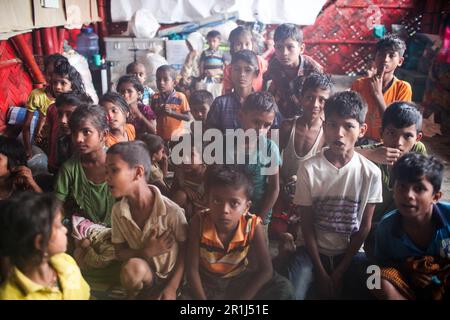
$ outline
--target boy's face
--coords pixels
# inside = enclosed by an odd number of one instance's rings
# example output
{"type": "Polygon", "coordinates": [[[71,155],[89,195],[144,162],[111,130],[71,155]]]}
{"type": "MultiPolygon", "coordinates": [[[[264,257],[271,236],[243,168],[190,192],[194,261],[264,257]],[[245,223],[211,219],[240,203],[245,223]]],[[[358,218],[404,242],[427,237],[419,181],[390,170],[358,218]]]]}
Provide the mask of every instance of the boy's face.
{"type": "Polygon", "coordinates": [[[132,71],[131,69],[131,74],[135,75],[143,85],[145,85],[144,84],[146,80],[146,70],[144,66],[145,65],[139,64],[135,66],[134,67],[132,71]]]}
{"type": "Polygon", "coordinates": [[[318,88],[313,89],[308,89],[300,98],[300,104],[303,108],[304,114],[310,116],[312,120],[321,117],[323,118],[323,113],[325,102],[329,98],[330,94],[330,90],[325,90],[318,88]]]}
{"type": "Polygon", "coordinates": [[[324,132],[325,140],[327,144],[330,148],[331,152],[337,156],[342,156],[348,154],[348,152],[354,149],[355,144],[359,138],[363,137],[367,129],[367,125],[365,124],[360,125],[356,119],[350,118],[344,118],[339,116],[334,113],[328,116],[325,120],[324,132]]]}
{"type": "Polygon", "coordinates": [[[394,72],[397,67],[401,66],[404,60],[404,58],[400,56],[398,52],[390,50],[381,50],[376,53],[375,58],[375,64],[377,69],[377,73],[380,74],[384,70],[385,74],[386,73],[394,72]]]}
{"type": "Polygon", "coordinates": [[[253,129],[257,131],[257,136],[263,135],[267,135],[268,131],[272,125],[275,118],[275,112],[260,112],[252,110],[247,112],[241,111],[238,112],[238,118],[243,130],[253,129]]]}
{"type": "Polygon", "coordinates": [[[124,161],[120,155],[116,154],[107,154],[106,161],[106,181],[108,185],[110,191],[113,197],[117,198],[129,195],[127,194],[131,183],[136,180],[136,168],[131,168],[128,163],[124,161]]]}
{"type": "Polygon", "coordinates": [[[231,64],[231,80],[235,89],[238,88],[247,88],[252,87],[253,81],[257,76],[255,67],[248,63],[242,60],[239,60],[231,64]]]}
{"type": "Polygon", "coordinates": [[[210,49],[215,50],[217,50],[220,44],[220,38],[218,37],[211,37],[207,39],[208,44],[210,48],[210,49]]]}
{"type": "Polygon", "coordinates": [[[69,120],[72,113],[76,110],[77,106],[75,105],[67,104],[69,105],[63,105],[57,108],[59,127],[60,129],[64,135],[70,135],[69,120]]]}
{"type": "Polygon", "coordinates": [[[411,183],[398,180],[394,183],[394,200],[397,208],[402,216],[410,218],[419,217],[431,212],[432,208],[432,204],[436,203],[441,197],[441,192],[434,193],[432,185],[424,175],[419,181],[411,183]]]}
{"type": "Polygon", "coordinates": [[[49,256],[53,256],[55,254],[62,253],[66,251],[67,247],[67,229],[62,223],[62,213],[59,209],[54,219],[52,224],[52,228],[47,250],[49,256]]]}
{"type": "Polygon", "coordinates": [[[251,203],[246,195],[244,187],[239,188],[228,186],[215,186],[210,189],[209,196],[209,207],[211,211],[213,222],[219,230],[228,231],[234,230],[239,222],[239,220],[244,213],[249,210],[251,203]]]}
{"type": "Polygon", "coordinates": [[[284,66],[293,67],[297,67],[299,64],[299,56],[303,53],[304,49],[304,43],[300,43],[292,38],[287,38],[287,39],[275,42],[275,54],[277,58],[284,66]]]}
{"type": "Polygon", "coordinates": [[[163,72],[157,72],[156,77],[157,87],[159,91],[159,92],[168,93],[172,92],[174,88],[175,84],[175,80],[171,77],[170,73],[166,71],[161,71],[163,72]]]}
{"type": "Polygon", "coordinates": [[[209,111],[210,107],[209,104],[205,103],[204,103],[200,105],[192,105],[191,108],[191,112],[193,116],[193,118],[197,121],[202,121],[202,122],[206,121],[207,115],[209,111]]]}
{"type": "Polygon", "coordinates": [[[403,154],[409,152],[412,148],[416,142],[420,141],[422,137],[422,133],[418,133],[415,124],[408,127],[402,128],[396,128],[393,124],[389,124],[382,130],[382,138],[384,146],[386,147],[399,149],[403,154]]]}
{"type": "Polygon", "coordinates": [[[61,93],[65,93],[73,91],[72,90],[72,85],[70,80],[66,77],[60,75],[54,74],[53,73],[52,80],[52,87],[53,93],[55,97],[60,95],[61,93]]]}

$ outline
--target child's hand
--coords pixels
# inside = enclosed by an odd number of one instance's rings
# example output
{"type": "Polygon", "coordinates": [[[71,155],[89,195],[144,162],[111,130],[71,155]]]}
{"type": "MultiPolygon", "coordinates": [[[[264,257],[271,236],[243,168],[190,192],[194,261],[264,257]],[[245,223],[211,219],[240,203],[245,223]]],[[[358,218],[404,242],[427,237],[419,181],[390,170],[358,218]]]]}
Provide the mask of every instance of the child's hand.
{"type": "Polygon", "coordinates": [[[166,230],[161,236],[157,237],[156,234],[156,230],[152,230],[144,245],[143,254],[145,258],[149,259],[156,256],[166,253],[170,250],[174,242],[174,238],[172,234],[171,230],[166,230]]]}
{"type": "Polygon", "coordinates": [[[24,187],[30,186],[34,186],[35,182],[33,178],[31,170],[28,167],[24,166],[20,166],[13,169],[12,172],[15,176],[14,180],[14,184],[20,186],[26,186],[24,187]]]}
{"type": "Polygon", "coordinates": [[[383,85],[384,69],[381,71],[382,72],[375,75],[370,78],[370,85],[372,93],[376,96],[376,95],[383,96],[383,91],[382,93],[383,85]]]}
{"type": "Polygon", "coordinates": [[[162,108],[163,113],[167,115],[171,115],[172,114],[172,110],[169,106],[165,105],[164,106],[163,110],[162,108]]]}
{"type": "Polygon", "coordinates": [[[168,286],[164,288],[164,289],[158,297],[157,300],[176,300],[176,294],[177,296],[176,290],[177,289],[170,286],[168,286]]]}
{"type": "Polygon", "coordinates": [[[375,149],[371,152],[371,160],[377,163],[381,164],[392,165],[400,158],[402,154],[400,150],[396,148],[391,148],[382,146],[375,149]]]}
{"type": "Polygon", "coordinates": [[[421,288],[424,288],[430,284],[432,280],[432,277],[423,273],[417,272],[412,271],[410,275],[413,283],[421,288]]]}
{"type": "Polygon", "coordinates": [[[325,273],[318,272],[317,282],[319,294],[325,298],[332,298],[334,294],[333,281],[329,274],[325,272],[325,273]]]}

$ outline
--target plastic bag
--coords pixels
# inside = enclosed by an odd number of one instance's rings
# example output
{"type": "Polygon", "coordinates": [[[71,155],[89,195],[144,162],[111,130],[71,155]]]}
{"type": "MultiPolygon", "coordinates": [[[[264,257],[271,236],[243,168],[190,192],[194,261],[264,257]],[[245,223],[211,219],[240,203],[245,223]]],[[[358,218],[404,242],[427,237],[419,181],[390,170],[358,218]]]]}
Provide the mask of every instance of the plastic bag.
{"type": "Polygon", "coordinates": [[[156,72],[159,67],[163,65],[167,65],[168,63],[166,59],[162,56],[160,54],[153,52],[151,52],[146,55],[146,59],[140,60],[140,62],[144,64],[146,68],[147,72],[147,82],[150,87],[155,90],[156,88],[156,72]]]}
{"type": "Polygon", "coordinates": [[[65,52],[63,55],[68,59],[70,64],[79,72],[82,78],[85,88],[86,92],[92,99],[94,104],[98,104],[98,96],[93,85],[91,72],[90,72],[88,63],[85,57],[84,57],[74,50],[70,50],[69,52],[65,52]]]}
{"type": "Polygon", "coordinates": [[[146,9],[138,9],[134,14],[129,22],[128,27],[128,31],[129,35],[134,36],[138,38],[150,38],[148,39],[154,38],[157,32],[160,27],[160,25],[155,18],[150,10],[146,9]]]}

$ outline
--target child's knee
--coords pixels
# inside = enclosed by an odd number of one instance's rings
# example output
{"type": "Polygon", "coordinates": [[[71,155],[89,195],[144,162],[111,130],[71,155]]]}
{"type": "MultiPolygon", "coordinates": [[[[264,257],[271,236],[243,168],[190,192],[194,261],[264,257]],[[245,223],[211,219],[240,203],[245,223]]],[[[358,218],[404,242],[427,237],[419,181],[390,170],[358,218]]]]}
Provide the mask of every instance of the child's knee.
{"type": "Polygon", "coordinates": [[[145,260],[138,258],[132,258],[126,262],[123,266],[121,270],[121,282],[124,287],[130,289],[140,290],[146,284],[152,283],[153,276],[148,264],[145,260]]]}
{"type": "Polygon", "coordinates": [[[186,192],[185,192],[181,190],[177,190],[174,194],[173,193],[172,200],[180,206],[183,207],[187,202],[188,198],[186,192]]]}

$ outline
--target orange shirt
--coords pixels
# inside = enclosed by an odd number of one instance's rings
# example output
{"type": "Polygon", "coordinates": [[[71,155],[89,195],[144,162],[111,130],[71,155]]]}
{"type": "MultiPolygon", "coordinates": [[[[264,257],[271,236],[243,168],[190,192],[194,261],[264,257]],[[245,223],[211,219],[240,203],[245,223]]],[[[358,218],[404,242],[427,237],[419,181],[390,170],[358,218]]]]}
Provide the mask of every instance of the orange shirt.
{"type": "MultiPolygon", "coordinates": [[[[125,131],[128,137],[128,141],[132,141],[135,140],[136,136],[135,129],[133,125],[131,124],[125,124],[125,131]]],[[[121,142],[115,136],[110,133],[108,133],[108,135],[106,137],[106,142],[105,142],[107,147],[110,147],[119,142],[121,142]]]]}
{"type": "MultiPolygon", "coordinates": [[[[368,105],[368,111],[366,117],[366,121],[368,129],[365,137],[379,141],[381,140],[381,123],[382,115],[377,107],[376,102],[370,91],[370,78],[366,77],[355,80],[351,89],[359,93],[364,98],[368,105]]],[[[396,101],[411,101],[412,97],[412,91],[411,86],[408,82],[395,78],[392,84],[383,95],[385,104],[387,106],[396,101]]]]}
{"type": "MultiPolygon", "coordinates": [[[[257,56],[258,62],[259,75],[253,80],[253,83],[252,87],[254,91],[258,92],[263,90],[263,74],[267,71],[268,67],[268,62],[260,56],[259,55],[257,56]]],[[[225,65],[223,77],[224,76],[222,84],[222,95],[232,92],[233,88],[233,85],[231,79],[231,64],[225,65]]]]}
{"type": "Polygon", "coordinates": [[[183,121],[170,116],[164,115],[158,115],[157,108],[163,108],[165,104],[172,110],[178,113],[185,113],[190,111],[189,105],[185,95],[180,92],[173,91],[169,96],[166,101],[162,101],[163,99],[161,98],[159,93],[155,93],[152,97],[151,107],[157,115],[157,134],[162,137],[166,141],[170,141],[172,134],[183,129],[183,121]]]}
{"type": "Polygon", "coordinates": [[[225,248],[218,236],[217,231],[209,211],[200,213],[201,234],[200,237],[200,267],[221,278],[229,278],[237,275],[246,270],[248,262],[247,257],[257,224],[261,223],[261,219],[255,215],[247,213],[242,215],[239,222],[234,235],[227,248],[225,248]]]}

